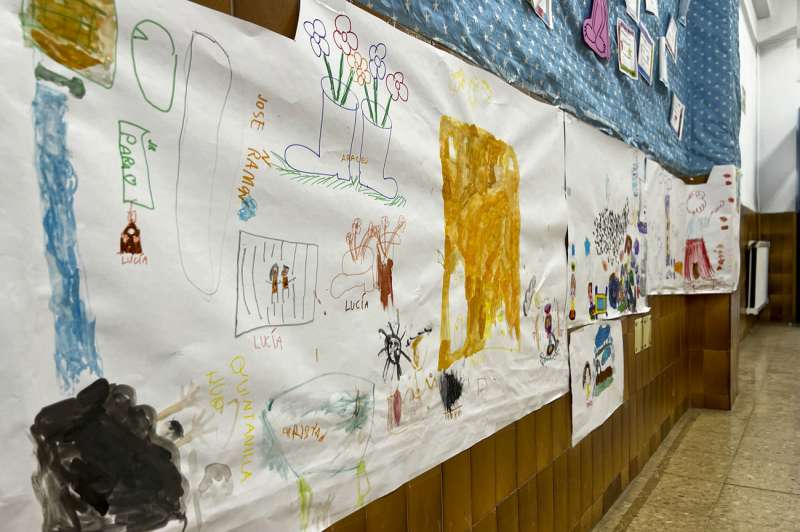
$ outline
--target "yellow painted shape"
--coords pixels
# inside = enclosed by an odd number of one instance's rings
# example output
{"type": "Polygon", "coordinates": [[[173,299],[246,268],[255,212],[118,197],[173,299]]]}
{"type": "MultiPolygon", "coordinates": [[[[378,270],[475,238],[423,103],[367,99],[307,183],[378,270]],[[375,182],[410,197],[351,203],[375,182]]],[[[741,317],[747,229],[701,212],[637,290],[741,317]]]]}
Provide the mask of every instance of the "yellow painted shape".
{"type": "Polygon", "coordinates": [[[440,121],[440,154],[443,177],[442,193],[444,205],[445,240],[439,360],[439,370],[447,369],[454,361],[474,355],[483,349],[493,326],[503,318],[511,335],[519,341],[520,325],[519,237],[520,233],[519,189],[519,167],[516,155],[512,147],[483,129],[443,115],[440,121]],[[466,337],[462,346],[451,346],[451,328],[449,312],[449,296],[451,280],[459,265],[463,266],[465,295],[467,304],[466,337]]]}
{"type": "Polygon", "coordinates": [[[29,0],[25,2],[22,19],[27,38],[48,56],[60,64],[104,85],[109,85],[113,77],[113,71],[116,54],[117,24],[115,4],[114,0],[29,0]]]}

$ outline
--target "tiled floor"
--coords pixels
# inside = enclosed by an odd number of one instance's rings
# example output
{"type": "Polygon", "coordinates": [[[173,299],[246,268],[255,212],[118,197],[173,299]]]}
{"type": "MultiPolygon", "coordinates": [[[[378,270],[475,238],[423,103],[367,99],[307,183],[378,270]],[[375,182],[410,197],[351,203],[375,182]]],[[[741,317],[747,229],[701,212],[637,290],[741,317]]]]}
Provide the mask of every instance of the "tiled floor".
{"type": "Polygon", "coordinates": [[[758,325],[740,346],[739,395],[731,412],[692,409],[684,415],[645,467],[595,529],[599,531],[703,531],[800,531],[800,354],[800,328],[758,325]]]}

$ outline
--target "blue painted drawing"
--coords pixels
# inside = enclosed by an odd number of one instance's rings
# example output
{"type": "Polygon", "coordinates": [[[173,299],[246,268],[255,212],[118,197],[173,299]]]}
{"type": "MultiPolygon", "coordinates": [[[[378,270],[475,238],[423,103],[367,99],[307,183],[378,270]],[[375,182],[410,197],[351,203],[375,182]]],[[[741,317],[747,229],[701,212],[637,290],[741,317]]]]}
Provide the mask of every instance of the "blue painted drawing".
{"type": "Polygon", "coordinates": [[[66,144],[66,124],[64,120],[67,95],[38,82],[33,107],[36,144],[35,162],[42,203],[45,248],[52,292],[49,306],[54,316],[55,326],[55,355],[56,371],[64,390],[72,390],[84,372],[88,371],[97,378],[102,376],[102,363],[95,346],[95,320],[91,318],[86,304],[81,297],[81,274],[78,264],[76,225],[73,202],[78,185],[78,179],[70,162],[66,144]]]}

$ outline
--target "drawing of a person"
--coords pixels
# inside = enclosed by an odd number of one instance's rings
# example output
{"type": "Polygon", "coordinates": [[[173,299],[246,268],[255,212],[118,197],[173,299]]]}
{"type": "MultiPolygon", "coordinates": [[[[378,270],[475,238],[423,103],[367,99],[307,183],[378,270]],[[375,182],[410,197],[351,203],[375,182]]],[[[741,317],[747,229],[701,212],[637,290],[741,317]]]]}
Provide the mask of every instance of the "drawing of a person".
{"type": "Polygon", "coordinates": [[[136,223],[136,212],[131,209],[128,213],[128,223],[122,232],[120,238],[120,254],[142,254],[142,248],[140,236],[140,231],[136,223]]]}
{"type": "Polygon", "coordinates": [[[274,304],[278,302],[279,271],[279,267],[277,263],[274,263],[270,270],[269,279],[271,286],[271,302],[274,304]]]}
{"type": "Polygon", "coordinates": [[[592,391],[593,385],[591,367],[589,362],[586,362],[583,371],[582,381],[582,385],[585,395],[585,400],[588,406],[592,404],[592,391]]]}
{"type": "Polygon", "coordinates": [[[703,236],[705,228],[710,224],[711,212],[706,213],[707,202],[705,192],[701,191],[692,191],[688,196],[686,206],[687,211],[690,215],[687,226],[687,236],[684,261],[684,276],[686,280],[709,279],[714,275],[703,236]]]}
{"type": "Polygon", "coordinates": [[[289,291],[290,282],[294,281],[294,277],[290,278],[289,277],[290,268],[286,265],[283,265],[281,272],[281,296],[282,300],[284,300],[289,291]]]}
{"type": "Polygon", "coordinates": [[[593,284],[589,281],[588,286],[589,312],[591,319],[596,319],[596,310],[594,302],[593,284]]]}

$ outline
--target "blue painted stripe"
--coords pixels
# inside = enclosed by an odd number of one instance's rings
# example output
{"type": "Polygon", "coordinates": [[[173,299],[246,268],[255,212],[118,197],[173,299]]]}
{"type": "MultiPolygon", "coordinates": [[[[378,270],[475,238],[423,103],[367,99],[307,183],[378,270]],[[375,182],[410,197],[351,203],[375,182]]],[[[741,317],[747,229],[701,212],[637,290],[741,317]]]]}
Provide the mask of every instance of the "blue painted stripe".
{"type": "Polygon", "coordinates": [[[67,96],[39,81],[37,85],[33,106],[36,146],[35,160],[42,203],[46,255],[52,291],[49,307],[54,316],[55,334],[55,357],[56,372],[65,390],[72,390],[82,374],[87,370],[96,376],[102,376],[102,362],[95,346],[95,320],[90,318],[86,304],[82,301],[80,291],[81,276],[78,261],[76,226],[73,199],[78,186],[78,179],[70,162],[66,144],[66,124],[64,118],[67,107],[67,96]]]}

